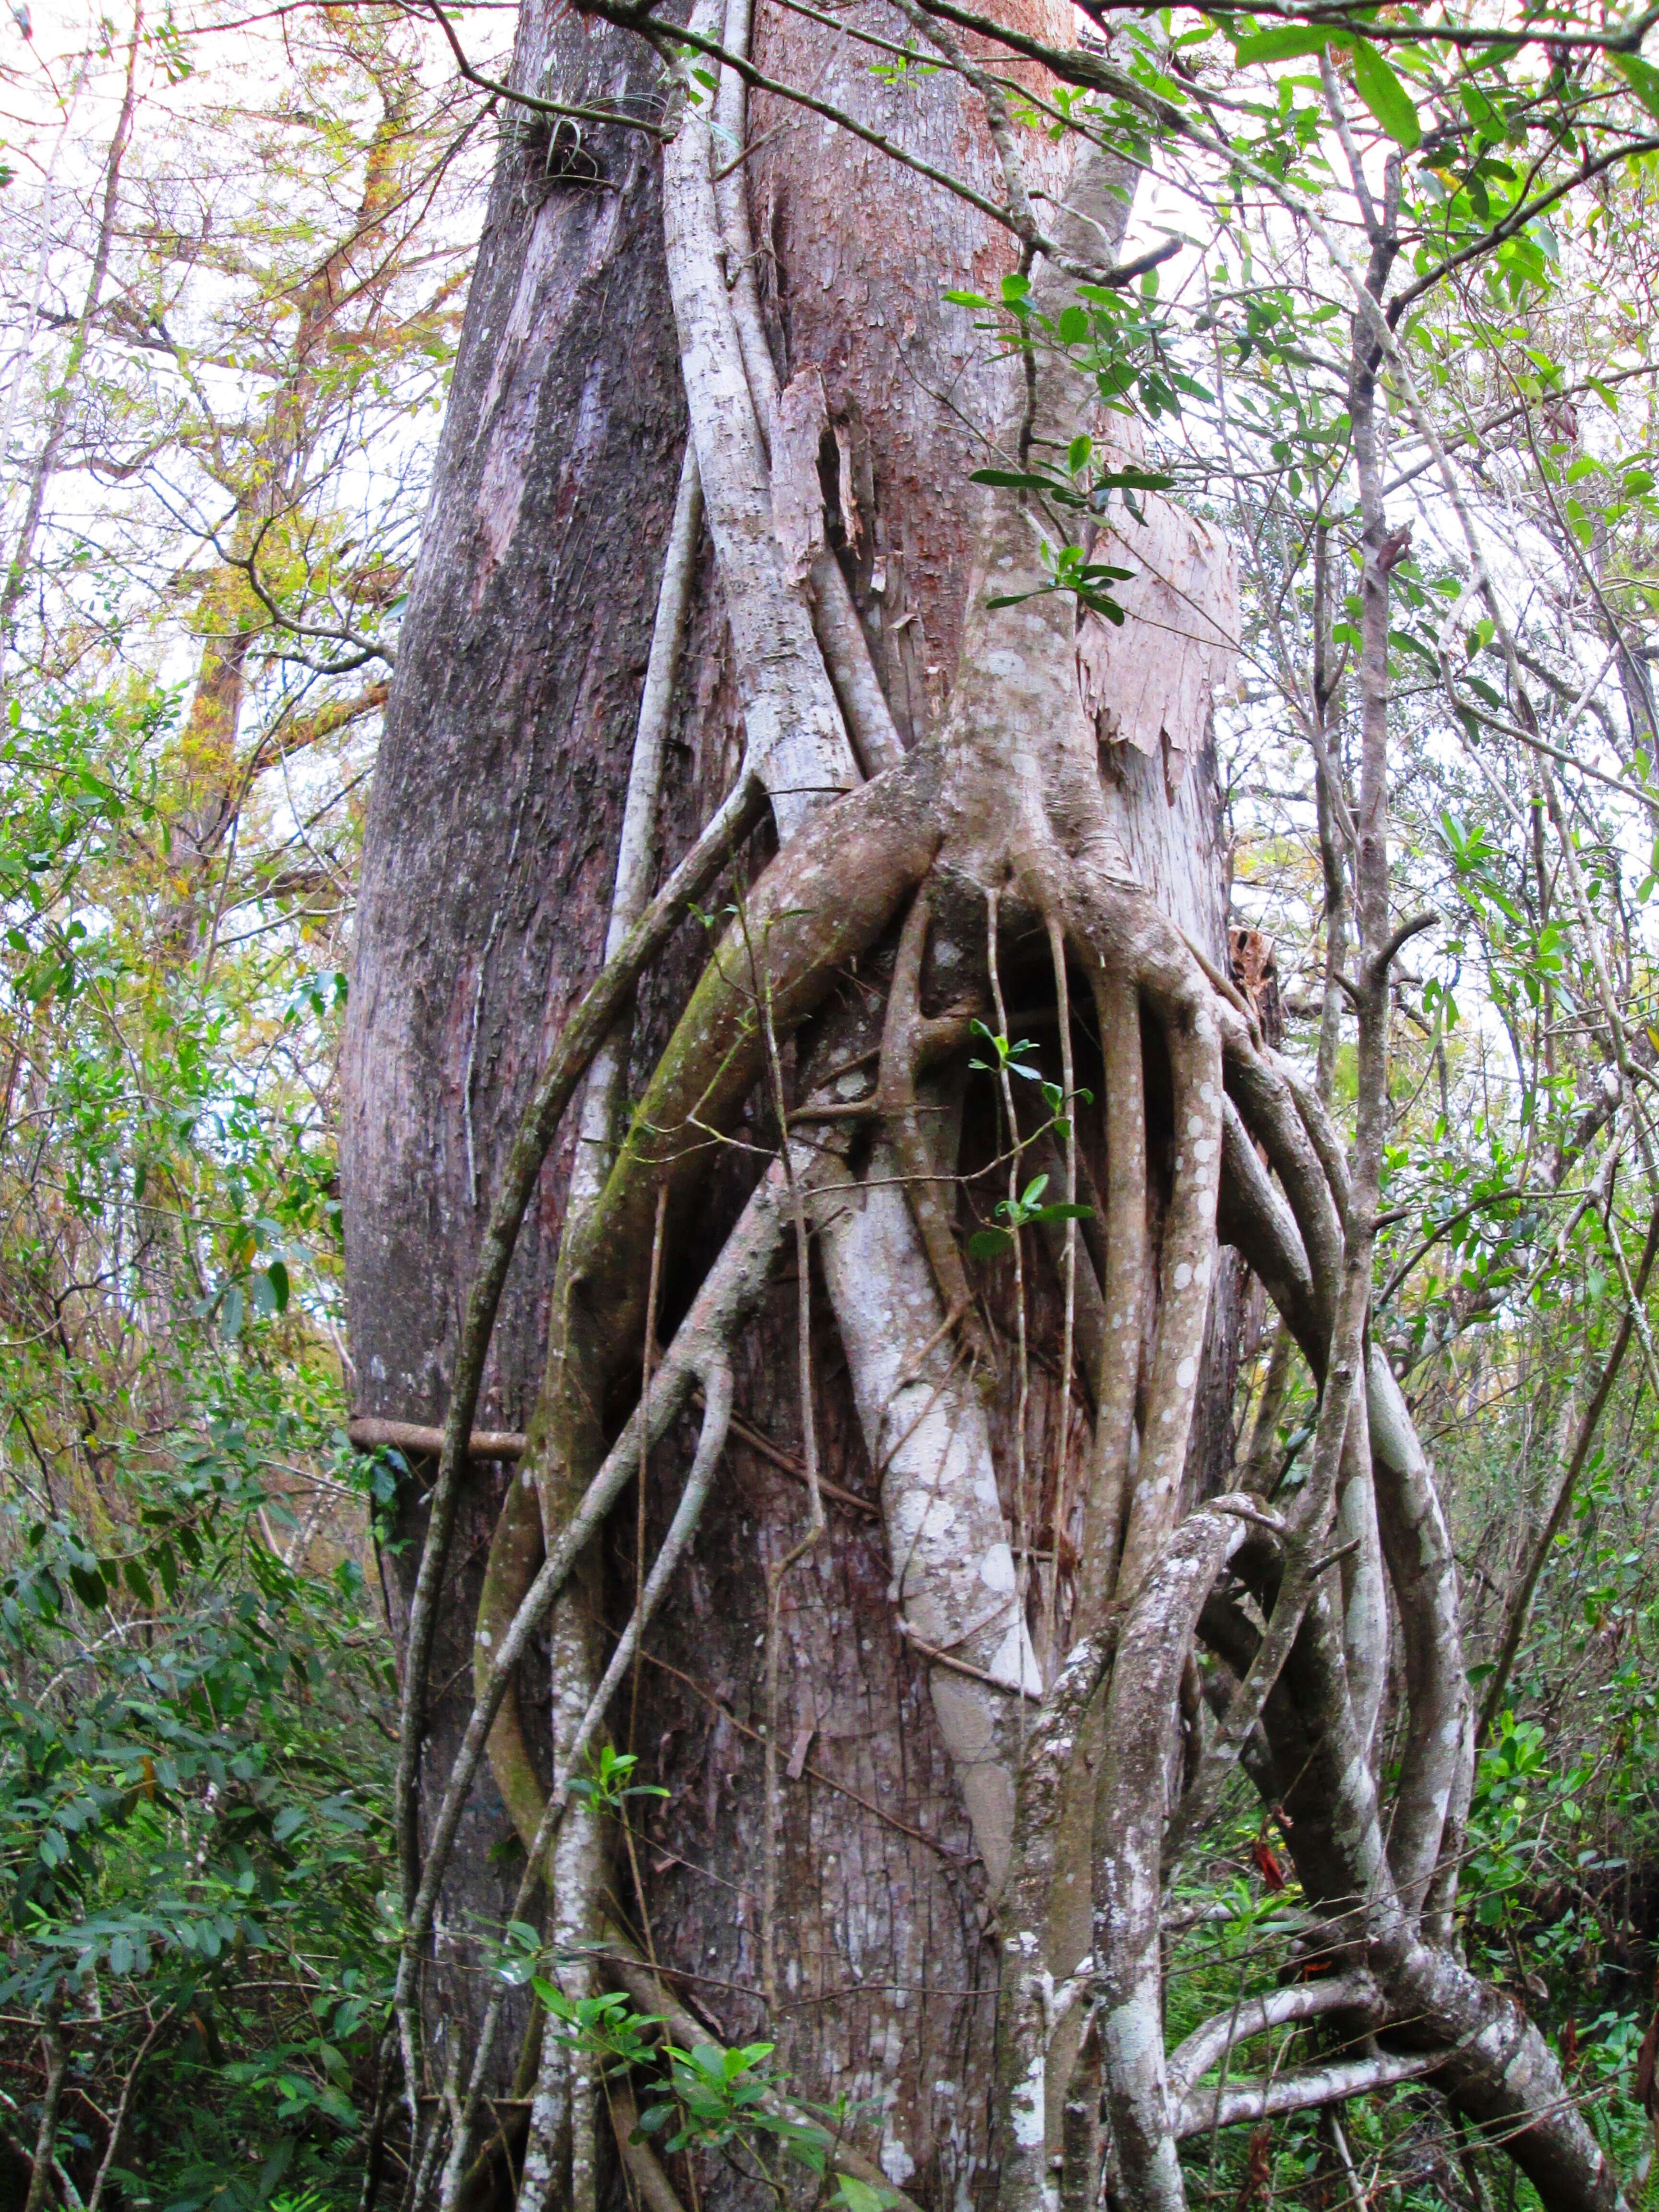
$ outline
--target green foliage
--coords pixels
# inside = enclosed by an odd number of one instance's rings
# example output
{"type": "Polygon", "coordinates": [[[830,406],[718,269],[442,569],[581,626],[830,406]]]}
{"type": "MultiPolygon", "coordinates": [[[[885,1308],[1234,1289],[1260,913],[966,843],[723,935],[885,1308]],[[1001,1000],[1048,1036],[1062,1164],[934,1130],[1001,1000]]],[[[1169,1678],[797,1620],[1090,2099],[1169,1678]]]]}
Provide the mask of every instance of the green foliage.
{"type": "Polygon", "coordinates": [[[536,1976],[530,1984],[545,2010],[556,2039],[599,2060],[602,2072],[620,2071],[652,2062],[654,2047],[644,2031],[661,2024],[655,2016],[634,2014],[626,1997],[617,1991],[572,2001],[555,1984],[536,1976]]]}
{"type": "MultiPolygon", "coordinates": [[[[281,1498],[261,1477],[270,1445],[289,1455],[303,1443],[291,1421],[261,1435],[240,1423],[210,1416],[206,1441],[186,1431],[116,1474],[134,1517],[118,1540],[95,1551],[73,1517],[36,1522],[7,1504],[0,1545],[13,1563],[0,1585],[0,1634],[9,1692],[0,1712],[0,1878],[9,1936],[0,2004],[15,2015],[63,1991],[77,2021],[76,2047],[82,2067],[131,2064],[149,2024],[159,2023],[137,2132],[148,2200],[169,2212],[244,2200],[216,2194],[232,2143],[262,2142],[265,2192],[285,2175],[336,2175],[349,2167],[361,2126],[359,2094],[386,1985],[388,1928],[377,1900],[389,1871],[385,1814],[389,1749],[369,1720],[386,1689],[386,1652],[354,1559],[343,1556],[329,1575],[298,1571],[271,1548],[265,1531],[281,1498]]],[[[352,1462],[336,1449],[335,1474],[349,1480],[352,1462]]]]}
{"type": "MultiPolygon", "coordinates": [[[[0,889],[7,905],[0,1014],[15,1074],[0,1155],[9,1325],[0,1364],[9,1480],[0,1514],[0,1884],[9,1942],[1,2005],[15,2021],[61,1991],[71,2008],[76,2075],[98,2099],[145,2051],[125,2187],[161,2212],[266,2203],[277,2183],[341,2176],[356,2155],[363,2081],[386,1984],[386,1743],[374,1720],[390,1686],[389,1651],[367,1587],[360,1514],[382,1476],[345,1446],[337,1369],[313,1330],[332,1301],[337,1237],[331,1129],[304,1086],[270,1079],[270,1047],[314,1066],[343,1003],[339,978],[292,958],[167,957],[169,942],[201,940],[203,914],[173,871],[177,699],[143,684],[14,697],[0,757],[0,889]]],[[[35,2063],[13,2029],[10,2060],[35,2063]]]]}
{"type": "MultiPolygon", "coordinates": [[[[768,2041],[727,2047],[710,2042],[684,2051],[659,2035],[660,2018],[635,2012],[625,1996],[614,1991],[572,2000],[553,1982],[532,1973],[529,1984],[545,2010],[549,2033],[585,2056],[601,2075],[633,2073],[641,2077],[637,2141],[656,2141],[669,2155],[697,2151],[737,2156],[777,2186],[781,2171],[768,2161],[776,2160],[827,2181],[836,2142],[849,2118],[844,2105],[825,2112],[822,2125],[797,2103],[785,2103],[788,2083],[768,2064],[775,2046],[768,2041]]],[[[884,2212],[896,2196],[845,2174],[837,2174],[827,2201],[844,2212],[884,2212]]],[[[525,1929],[522,1935],[533,1949],[533,1933],[525,1929]]]]}
{"type": "Polygon", "coordinates": [[[1022,1228],[1090,1218],[1091,1209],[1084,1205],[1062,1201],[1044,1203],[1044,1196],[1050,1177],[1045,1173],[1034,1177],[1018,1195],[999,1201],[994,1211],[1006,1227],[993,1226],[975,1232],[969,1237],[969,1250],[977,1258],[994,1257],[1008,1248],[1013,1237],[1022,1228]]]}
{"type": "MultiPolygon", "coordinates": [[[[636,2141],[654,2141],[670,2155],[696,2151],[734,2156],[777,2188],[787,2168],[798,2167],[825,2182],[850,2112],[841,2102],[819,2114],[790,2097],[788,2081],[769,2065],[775,2045],[765,2041],[728,2046],[710,2041],[684,2050],[662,2035],[660,2017],[635,2012],[624,1995],[614,1991],[572,1999],[553,1981],[532,1970],[526,1978],[545,2011],[549,2033],[585,2056],[602,2075],[635,2074],[640,2099],[636,2141]]],[[[839,2173],[827,2201],[844,2212],[885,2212],[895,2195],[839,2173]]],[[[509,1930],[509,1958],[496,1970],[512,1983],[524,1978],[518,1962],[534,1960],[539,1948],[533,1929],[517,1926],[509,1930]]],[[[607,1749],[596,1759],[597,1766],[626,1774],[634,1762],[607,1749]]]]}
{"type": "Polygon", "coordinates": [[[1036,1050],[1035,1042],[1027,1038],[1011,1042],[1006,1036],[994,1033],[976,1018],[970,1022],[970,1033],[992,1050],[996,1057],[989,1061],[975,1057],[969,1064],[973,1070],[1018,1076],[1028,1080],[1041,1081],[1040,1070],[1034,1065],[1027,1065],[1028,1057],[1036,1050]]]}
{"type": "Polygon", "coordinates": [[[766,2063],[775,2045],[761,2042],[737,2047],[701,2045],[688,2051],[665,2045],[666,2076],[659,2091],[641,2108],[640,2130],[643,2136],[662,2135],[665,2150],[722,2149],[735,2142],[769,2139],[820,2168],[827,2143],[821,2134],[774,2112],[769,2104],[778,2087],[766,2063]]]}
{"type": "Polygon", "coordinates": [[[629,1800],[635,1798],[663,1798],[668,1794],[659,1786],[634,1783],[631,1778],[638,1764],[637,1754],[618,1753],[608,1743],[590,1756],[590,1773],[570,1780],[569,1793],[584,1800],[596,1813],[619,1814],[629,1800]]]}
{"type": "Polygon", "coordinates": [[[1423,135],[1415,105],[1399,76],[1381,52],[1364,40],[1354,40],[1352,52],[1355,88],[1381,128],[1408,153],[1419,146],[1423,135]]]}
{"type": "MultiPolygon", "coordinates": [[[[350,1450],[344,1436],[333,1072],[345,999],[343,914],[380,696],[357,672],[392,635],[456,317],[442,294],[466,234],[440,185],[466,143],[427,101],[407,40],[368,25],[290,26],[275,52],[245,28],[232,58],[207,10],[151,26],[136,56],[140,104],[109,266],[121,302],[70,356],[38,317],[20,340],[17,399],[33,447],[61,398],[79,485],[47,481],[25,589],[7,620],[0,773],[0,1901],[6,1928],[0,2050],[9,2127],[43,2079],[29,2015],[61,1994],[71,2057],[58,2154],[84,2193],[107,2147],[101,2124],[137,2066],[131,2125],[103,2202],[159,2212],[334,2212],[354,2199],[393,1939],[386,1716],[396,1696],[369,1523],[392,1500],[396,1469],[350,1450]],[[362,641],[343,656],[296,645],[292,623],[362,641]],[[398,459],[362,474],[363,458],[392,432],[398,459]]],[[[88,87],[76,136],[125,57],[112,26],[64,75],[88,87]]],[[[75,227],[79,186],[61,200],[53,255],[89,247],[75,227]]]]}

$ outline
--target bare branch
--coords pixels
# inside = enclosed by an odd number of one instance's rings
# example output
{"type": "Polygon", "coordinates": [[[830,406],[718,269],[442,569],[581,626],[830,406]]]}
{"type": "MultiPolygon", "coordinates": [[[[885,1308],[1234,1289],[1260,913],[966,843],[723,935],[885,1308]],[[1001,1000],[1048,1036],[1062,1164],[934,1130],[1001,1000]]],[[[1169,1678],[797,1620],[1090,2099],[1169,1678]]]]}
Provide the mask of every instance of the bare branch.
{"type": "Polygon", "coordinates": [[[1183,2141],[1213,2130],[1335,2103],[1429,2074],[1445,2063],[1445,2052],[1380,2054],[1370,2057],[1285,2073],[1265,2079],[1232,2084],[1218,2090],[1194,2090],[1182,2101],[1176,2127],[1177,2138],[1183,2141]]]}
{"type": "Polygon", "coordinates": [[[1317,2017],[1335,2009],[1381,2015],[1381,1995],[1374,1978],[1364,1971],[1321,1977],[1310,1981],[1296,1983],[1243,2001],[1194,2030],[1170,2054],[1168,2063],[1170,2094],[1183,2101],[1191,2095],[1201,2076],[1233,2049],[1275,2027],[1317,2017]]]}

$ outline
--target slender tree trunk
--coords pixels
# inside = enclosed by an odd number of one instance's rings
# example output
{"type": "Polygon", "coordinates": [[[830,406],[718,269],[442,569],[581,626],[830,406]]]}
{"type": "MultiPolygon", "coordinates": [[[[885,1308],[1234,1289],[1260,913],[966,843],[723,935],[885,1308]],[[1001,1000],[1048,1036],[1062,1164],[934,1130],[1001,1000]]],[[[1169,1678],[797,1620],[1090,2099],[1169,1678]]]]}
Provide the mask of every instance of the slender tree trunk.
{"type": "Polygon", "coordinates": [[[137,70],[143,41],[143,5],[136,7],[129,46],[122,101],[106,161],[102,203],[86,292],[47,422],[46,434],[30,475],[24,515],[0,591],[0,673],[28,571],[49,487],[58,468],[70,426],[91,324],[100,301],[117,225],[122,168],[137,108],[137,70]]]}
{"type": "Polygon", "coordinates": [[[42,2013],[41,2038],[47,2067],[29,2184],[22,2212],[43,2212],[53,2185],[53,2170],[58,2117],[68,2059],[68,2044],[63,2030],[64,1997],[60,1990],[46,2002],[42,2013]]]}

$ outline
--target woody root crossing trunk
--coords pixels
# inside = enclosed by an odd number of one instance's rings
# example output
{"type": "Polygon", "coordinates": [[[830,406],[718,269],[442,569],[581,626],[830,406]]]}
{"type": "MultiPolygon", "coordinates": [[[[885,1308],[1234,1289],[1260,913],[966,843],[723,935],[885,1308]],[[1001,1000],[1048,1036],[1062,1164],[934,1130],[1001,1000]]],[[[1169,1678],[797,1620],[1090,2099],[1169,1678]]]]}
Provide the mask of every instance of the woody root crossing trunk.
{"type": "MultiPolygon", "coordinates": [[[[1195,749],[1234,618],[1224,548],[1155,495],[1125,559],[1180,601],[1184,635],[1132,618],[1103,660],[1041,557],[1052,526],[1029,489],[988,499],[960,667],[942,727],[902,750],[799,453],[816,454],[823,401],[811,371],[781,389],[762,327],[744,205],[710,149],[743,138],[743,86],[728,68],[714,102],[684,106],[664,157],[666,246],[690,428],[635,754],[605,969],[554,1048],[496,1188],[460,1347],[407,1638],[398,1779],[404,1927],[377,2141],[401,2100],[412,2151],[407,2203],[466,2203],[495,2128],[485,2100],[502,2008],[424,2097],[418,1997],[445,1863],[485,1759],[526,1847],[519,1920],[547,1893],[549,1951],[571,2008],[621,1988],[677,2042],[696,2032],[605,1908],[615,1835],[585,1780],[655,1608],[685,1559],[732,1419],[732,1351],[782,1258],[798,1276],[804,1486],[799,1528],[769,1574],[763,1985],[777,1990],[778,1608],[786,1577],[825,1528],[811,1414],[811,1254],[827,1288],[880,1499],[896,1624],[921,1656],[989,1884],[998,1954],[997,2202],[1007,2212],[1098,2204],[1178,2212],[1182,2141],[1420,2078],[1516,2161],[1549,2208],[1614,2208],[1619,2188],[1534,2027],[1459,1959],[1452,1916],[1474,1753],[1451,1547],[1431,1470],[1367,1322],[1386,1093],[1388,969],[1402,936],[1388,909],[1385,529],[1366,457],[1369,358],[1360,326],[1355,416],[1366,531],[1364,769],[1356,818],[1359,1094],[1356,1139],[1346,1150],[1310,1085],[1264,1041],[1253,1011],[1142,880],[1091,704],[1158,682],[1199,725],[1164,729],[1171,759],[1195,749]],[[435,1611],[495,1307],[535,1178],[567,1112],[585,1139],[560,1253],[544,1384],[491,1554],[475,1641],[475,1708],[451,1774],[416,1817],[435,1611]],[[1232,2007],[1167,2049],[1163,1988],[1168,1899],[1239,1762],[1285,1820],[1321,1972],[1232,2007]],[[1286,1504],[1237,1488],[1193,1506],[1182,1486],[1221,1235],[1258,1274],[1321,1391],[1308,1478],[1286,1504]],[[715,818],[651,899],[662,742],[703,520],[714,545],[747,734],[743,769],[715,818]],[[627,1127],[620,1090],[634,985],[769,808],[781,849],[745,889],[627,1127]],[[610,1509],[689,1407],[702,1417],[695,1461],[623,1634],[605,1649],[582,1595],[610,1509]],[[656,1350],[659,1273],[708,1162],[757,1093],[782,1133],[772,1160],[666,1347],[656,1350]],[[999,1468],[988,1403],[1006,1383],[1023,1409],[1030,1364],[1025,1277],[1042,1241],[1064,1294],[1058,1356],[1090,1425],[1082,1468],[1028,1464],[1024,1418],[999,1468]],[[1015,1328],[989,1327],[957,1223],[963,1078],[970,1053],[997,1093],[1002,1261],[1013,1272],[1015,1328]],[[553,1651],[554,1788],[539,1782],[514,1688],[518,1662],[544,1630],[553,1651]],[[1009,986],[1016,969],[1058,1039],[1055,1079],[1025,1082],[1009,986]],[[1407,1706],[1387,1801],[1376,1771],[1390,1616],[1400,1624],[1407,1706]],[[1042,1530],[1081,1528],[1075,1575],[1033,1578],[1042,1530]],[[1301,2022],[1307,2063],[1252,2072],[1251,2045],[1301,2022]],[[1104,1173],[1088,1172],[1078,1130],[1096,1114],[1104,1173]],[[637,1403],[619,1435],[605,1418],[632,1377],[637,1403]],[[1100,1096],[1085,1097],[1075,1061],[1088,1038],[1100,1096]],[[855,963],[881,994],[842,988],[855,963]]],[[[531,2053],[518,2205],[598,2203],[603,2096],[594,2042],[546,2031],[531,2053]]],[[[1088,152],[1031,295],[1049,312],[1121,236],[1124,197],[1104,156],[1088,152]]],[[[1038,353],[1002,451],[1042,455],[1092,427],[1093,393],[1060,361],[1038,353]]],[[[653,2212],[676,2204],[665,2168],[623,2126],[621,2151],[653,2212]]],[[[691,28],[746,52],[746,8],[701,0],[691,28]]],[[[829,2151],[842,2174],[900,2198],[857,2142],[857,2122],[829,2151]]]]}

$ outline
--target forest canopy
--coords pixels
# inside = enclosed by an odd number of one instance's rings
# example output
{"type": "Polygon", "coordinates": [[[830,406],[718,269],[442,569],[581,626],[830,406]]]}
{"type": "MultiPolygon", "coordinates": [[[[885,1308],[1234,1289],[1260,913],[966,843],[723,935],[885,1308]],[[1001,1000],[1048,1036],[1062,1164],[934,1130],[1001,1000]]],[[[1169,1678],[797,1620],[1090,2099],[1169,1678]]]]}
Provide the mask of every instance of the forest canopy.
{"type": "Polygon", "coordinates": [[[136,7],[89,17],[11,7],[0,210],[0,2203],[87,2212],[507,2206],[1175,2212],[1188,2203],[1604,2210],[1650,2201],[1659,2128],[1659,9],[1305,3],[1243,9],[906,0],[136,7]]]}

